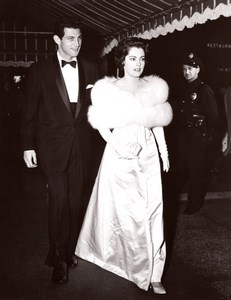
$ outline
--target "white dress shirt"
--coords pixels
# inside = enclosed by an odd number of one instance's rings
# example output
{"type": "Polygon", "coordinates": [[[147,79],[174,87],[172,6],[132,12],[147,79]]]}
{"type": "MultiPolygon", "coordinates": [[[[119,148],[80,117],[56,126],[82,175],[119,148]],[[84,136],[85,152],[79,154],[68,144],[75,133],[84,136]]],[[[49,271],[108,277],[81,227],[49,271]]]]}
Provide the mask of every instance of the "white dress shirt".
{"type": "MultiPolygon", "coordinates": [[[[78,67],[78,63],[76,64],[76,68],[73,68],[70,64],[66,64],[63,68],[60,61],[63,60],[63,59],[57,51],[57,56],[59,61],[62,72],[66,86],[69,97],[70,102],[73,103],[77,103],[78,99],[79,89],[79,78],[78,67]]],[[[77,62],[77,59],[74,60],[77,62]]]]}

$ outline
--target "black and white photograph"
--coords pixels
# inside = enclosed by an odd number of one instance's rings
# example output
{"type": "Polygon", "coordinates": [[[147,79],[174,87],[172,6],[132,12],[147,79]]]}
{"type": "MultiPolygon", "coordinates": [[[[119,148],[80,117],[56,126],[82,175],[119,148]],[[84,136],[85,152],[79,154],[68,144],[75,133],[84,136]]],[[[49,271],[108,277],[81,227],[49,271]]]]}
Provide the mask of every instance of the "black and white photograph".
{"type": "Polygon", "coordinates": [[[184,300],[231,300],[231,0],[0,0],[0,300],[184,300]]]}

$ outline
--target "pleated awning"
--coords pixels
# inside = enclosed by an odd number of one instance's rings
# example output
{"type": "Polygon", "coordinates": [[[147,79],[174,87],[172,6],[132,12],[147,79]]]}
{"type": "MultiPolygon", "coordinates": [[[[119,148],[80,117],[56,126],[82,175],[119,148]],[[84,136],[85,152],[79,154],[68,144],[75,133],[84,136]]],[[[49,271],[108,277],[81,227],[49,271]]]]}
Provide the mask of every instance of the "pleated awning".
{"type": "MultiPolygon", "coordinates": [[[[164,36],[177,30],[181,32],[185,28],[191,28],[197,24],[202,24],[209,20],[215,20],[222,16],[227,17],[231,17],[231,0],[17,0],[1,0],[0,20],[2,24],[0,32],[4,39],[7,39],[7,34],[15,37],[12,43],[12,52],[15,56],[14,60],[17,61],[18,50],[17,35],[23,35],[25,39],[24,43],[27,47],[26,38],[35,35],[35,44],[38,49],[36,42],[41,42],[43,35],[46,51],[49,51],[48,38],[52,33],[53,23],[62,15],[76,16],[80,18],[84,27],[88,30],[99,35],[104,40],[104,45],[102,55],[109,53],[117,44],[120,39],[129,36],[138,36],[147,39],[158,38],[158,36],[164,36]],[[15,23],[24,22],[22,29],[18,29],[17,26],[10,30],[6,28],[5,23],[11,21],[15,23]]],[[[0,52],[4,54],[7,50],[4,41],[0,47],[0,52]]]]}
{"type": "MultiPolygon", "coordinates": [[[[193,0],[191,1],[160,1],[167,4],[169,7],[159,12],[155,12],[146,17],[141,17],[138,22],[131,25],[118,31],[113,38],[109,39],[103,51],[103,55],[109,53],[117,44],[120,39],[129,36],[136,36],[148,39],[156,38],[161,35],[163,36],[169,33],[172,33],[176,30],[181,31],[187,28],[191,28],[198,24],[203,24],[209,20],[215,20],[222,16],[227,17],[231,17],[231,5],[230,0],[204,0],[198,1],[193,0]]],[[[156,1],[142,1],[148,4],[158,3],[156,1]]]]}

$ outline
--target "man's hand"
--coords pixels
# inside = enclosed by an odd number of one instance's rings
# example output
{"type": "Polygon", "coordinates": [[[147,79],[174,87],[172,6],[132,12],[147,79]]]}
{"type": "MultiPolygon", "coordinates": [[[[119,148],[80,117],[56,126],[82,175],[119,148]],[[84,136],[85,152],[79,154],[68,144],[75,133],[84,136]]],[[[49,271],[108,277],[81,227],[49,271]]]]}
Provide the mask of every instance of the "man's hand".
{"type": "Polygon", "coordinates": [[[36,152],[33,150],[26,150],[28,151],[24,151],[24,156],[23,154],[24,160],[28,168],[33,168],[37,167],[37,161],[36,152]]]}

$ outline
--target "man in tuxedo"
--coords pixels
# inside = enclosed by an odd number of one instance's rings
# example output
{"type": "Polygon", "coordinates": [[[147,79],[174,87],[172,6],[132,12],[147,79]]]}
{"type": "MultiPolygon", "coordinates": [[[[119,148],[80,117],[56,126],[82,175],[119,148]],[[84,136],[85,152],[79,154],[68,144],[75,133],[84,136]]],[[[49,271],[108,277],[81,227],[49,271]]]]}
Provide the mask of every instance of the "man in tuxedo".
{"type": "Polygon", "coordinates": [[[45,173],[47,181],[48,195],[48,226],[50,246],[46,261],[47,266],[53,266],[52,280],[56,283],[62,284],[68,282],[68,271],[70,266],[77,266],[78,261],[74,253],[81,225],[84,187],[87,186],[87,173],[90,169],[91,129],[87,121],[87,109],[90,103],[90,89],[98,77],[97,65],[79,56],[82,43],[82,36],[80,24],[76,19],[63,18],[55,24],[53,37],[58,49],[56,54],[45,60],[33,64],[29,73],[22,114],[22,139],[24,151],[24,160],[28,168],[34,168],[39,165],[45,173]]]}

